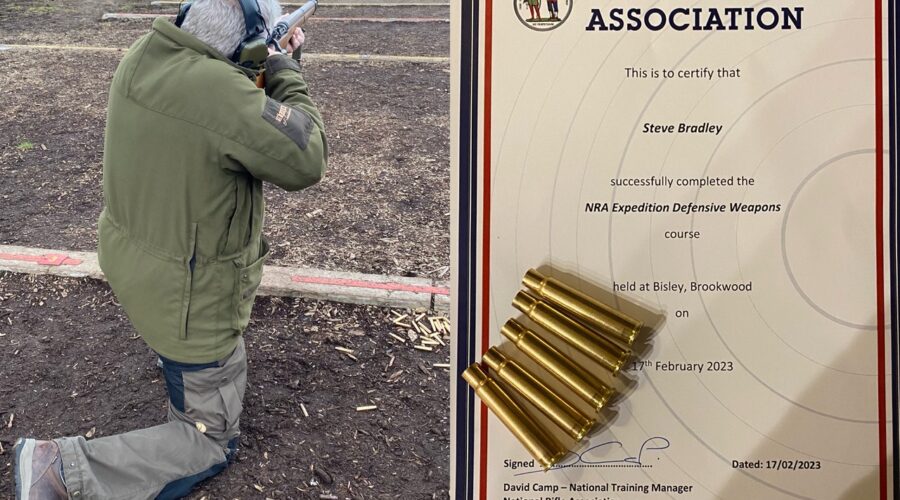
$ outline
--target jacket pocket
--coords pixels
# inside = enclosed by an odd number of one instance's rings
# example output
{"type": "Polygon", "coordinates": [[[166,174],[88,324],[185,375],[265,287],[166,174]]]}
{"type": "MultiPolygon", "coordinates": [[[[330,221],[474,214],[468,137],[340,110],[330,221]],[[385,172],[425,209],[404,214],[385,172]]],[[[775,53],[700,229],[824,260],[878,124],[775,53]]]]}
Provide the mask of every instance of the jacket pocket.
{"type": "Polygon", "coordinates": [[[261,281],[264,263],[269,252],[269,244],[262,237],[258,258],[248,265],[241,268],[236,261],[236,274],[234,282],[232,328],[243,332],[247,327],[258,287],[261,281]]]}
{"type": "Polygon", "coordinates": [[[190,253],[185,264],[185,275],[182,296],[182,310],[180,318],[180,325],[179,338],[183,340],[187,338],[190,305],[192,288],[194,271],[196,263],[196,244],[198,223],[191,223],[189,239],[189,245],[190,253]]]}

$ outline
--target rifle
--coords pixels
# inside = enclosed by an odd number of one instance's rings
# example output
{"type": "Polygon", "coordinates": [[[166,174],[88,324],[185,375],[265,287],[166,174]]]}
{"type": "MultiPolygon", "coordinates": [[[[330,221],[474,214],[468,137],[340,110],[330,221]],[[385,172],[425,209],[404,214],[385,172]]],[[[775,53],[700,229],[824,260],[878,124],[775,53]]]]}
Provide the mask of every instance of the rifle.
{"type": "MultiPolygon", "coordinates": [[[[318,4],[318,0],[309,0],[282,20],[277,23],[272,30],[270,35],[266,41],[266,46],[275,48],[284,54],[295,29],[304,25],[307,20],[314,14],[318,4]]],[[[259,75],[256,82],[258,88],[265,88],[265,82],[264,71],[260,71],[259,75]]]]}

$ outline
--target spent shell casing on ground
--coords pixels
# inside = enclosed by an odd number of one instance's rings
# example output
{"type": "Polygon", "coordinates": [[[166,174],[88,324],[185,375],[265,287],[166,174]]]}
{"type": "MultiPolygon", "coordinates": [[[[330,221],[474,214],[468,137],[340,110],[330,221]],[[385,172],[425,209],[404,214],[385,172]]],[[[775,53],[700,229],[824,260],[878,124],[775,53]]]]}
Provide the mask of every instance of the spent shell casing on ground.
{"type": "Polygon", "coordinates": [[[476,394],[524,446],[531,455],[545,470],[550,468],[557,463],[568,453],[567,449],[538,424],[493,380],[489,377],[479,365],[476,363],[469,366],[462,375],[463,379],[472,387],[476,394]]]}
{"type": "Polygon", "coordinates": [[[520,291],[513,300],[513,305],[536,323],[550,332],[558,336],[610,371],[613,375],[617,375],[620,370],[630,356],[630,350],[622,347],[616,343],[604,337],[597,335],[589,329],[548,304],[532,296],[524,291],[520,291]]]}
{"type": "Polygon", "coordinates": [[[514,360],[507,358],[497,347],[491,347],[487,353],[483,356],[483,360],[497,376],[525,398],[576,441],[580,441],[590,430],[596,424],[593,420],[584,415],[571,404],[553,391],[542,382],[533,374],[514,360]]]}
{"type": "Polygon", "coordinates": [[[549,344],[515,319],[510,319],[501,328],[501,333],[509,340],[522,352],[553,375],[597,411],[601,410],[609,401],[614,393],[613,389],[583,368],[575,361],[549,344]]]}
{"type": "Polygon", "coordinates": [[[522,282],[524,286],[541,298],[573,315],[578,320],[599,332],[607,334],[629,346],[632,345],[642,327],[643,323],[551,277],[546,277],[532,268],[525,275],[522,282]]]}

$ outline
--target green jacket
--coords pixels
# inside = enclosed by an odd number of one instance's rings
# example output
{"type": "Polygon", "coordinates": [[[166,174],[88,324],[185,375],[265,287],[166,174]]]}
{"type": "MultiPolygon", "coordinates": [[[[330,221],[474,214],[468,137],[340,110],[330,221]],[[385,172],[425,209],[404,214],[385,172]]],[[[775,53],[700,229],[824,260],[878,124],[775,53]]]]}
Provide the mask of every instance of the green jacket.
{"type": "Polygon", "coordinates": [[[99,263],[118,299],[141,337],[158,353],[177,362],[206,363],[225,358],[232,351],[248,323],[268,247],[261,234],[264,210],[262,180],[293,192],[319,182],[326,166],[327,149],[322,120],[309,95],[297,63],[286,56],[273,56],[266,61],[266,90],[255,87],[255,72],[242,69],[202,42],[163,19],[155,20],[152,31],[138,40],[129,50],[115,72],[110,90],[104,155],[103,186],[105,205],[99,220],[99,263]]]}

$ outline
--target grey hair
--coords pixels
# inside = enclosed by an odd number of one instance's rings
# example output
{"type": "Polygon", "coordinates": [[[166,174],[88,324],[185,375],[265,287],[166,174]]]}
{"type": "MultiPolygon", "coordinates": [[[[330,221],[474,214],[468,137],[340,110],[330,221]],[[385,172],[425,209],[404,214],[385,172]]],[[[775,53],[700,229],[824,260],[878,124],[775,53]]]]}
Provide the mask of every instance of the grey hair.
{"type": "MultiPolygon", "coordinates": [[[[226,57],[230,58],[246,34],[246,23],[238,0],[194,0],[181,28],[222,54],[226,57]]],[[[272,29],[276,21],[281,15],[281,7],[277,0],[256,0],[268,30],[272,29]]]]}

